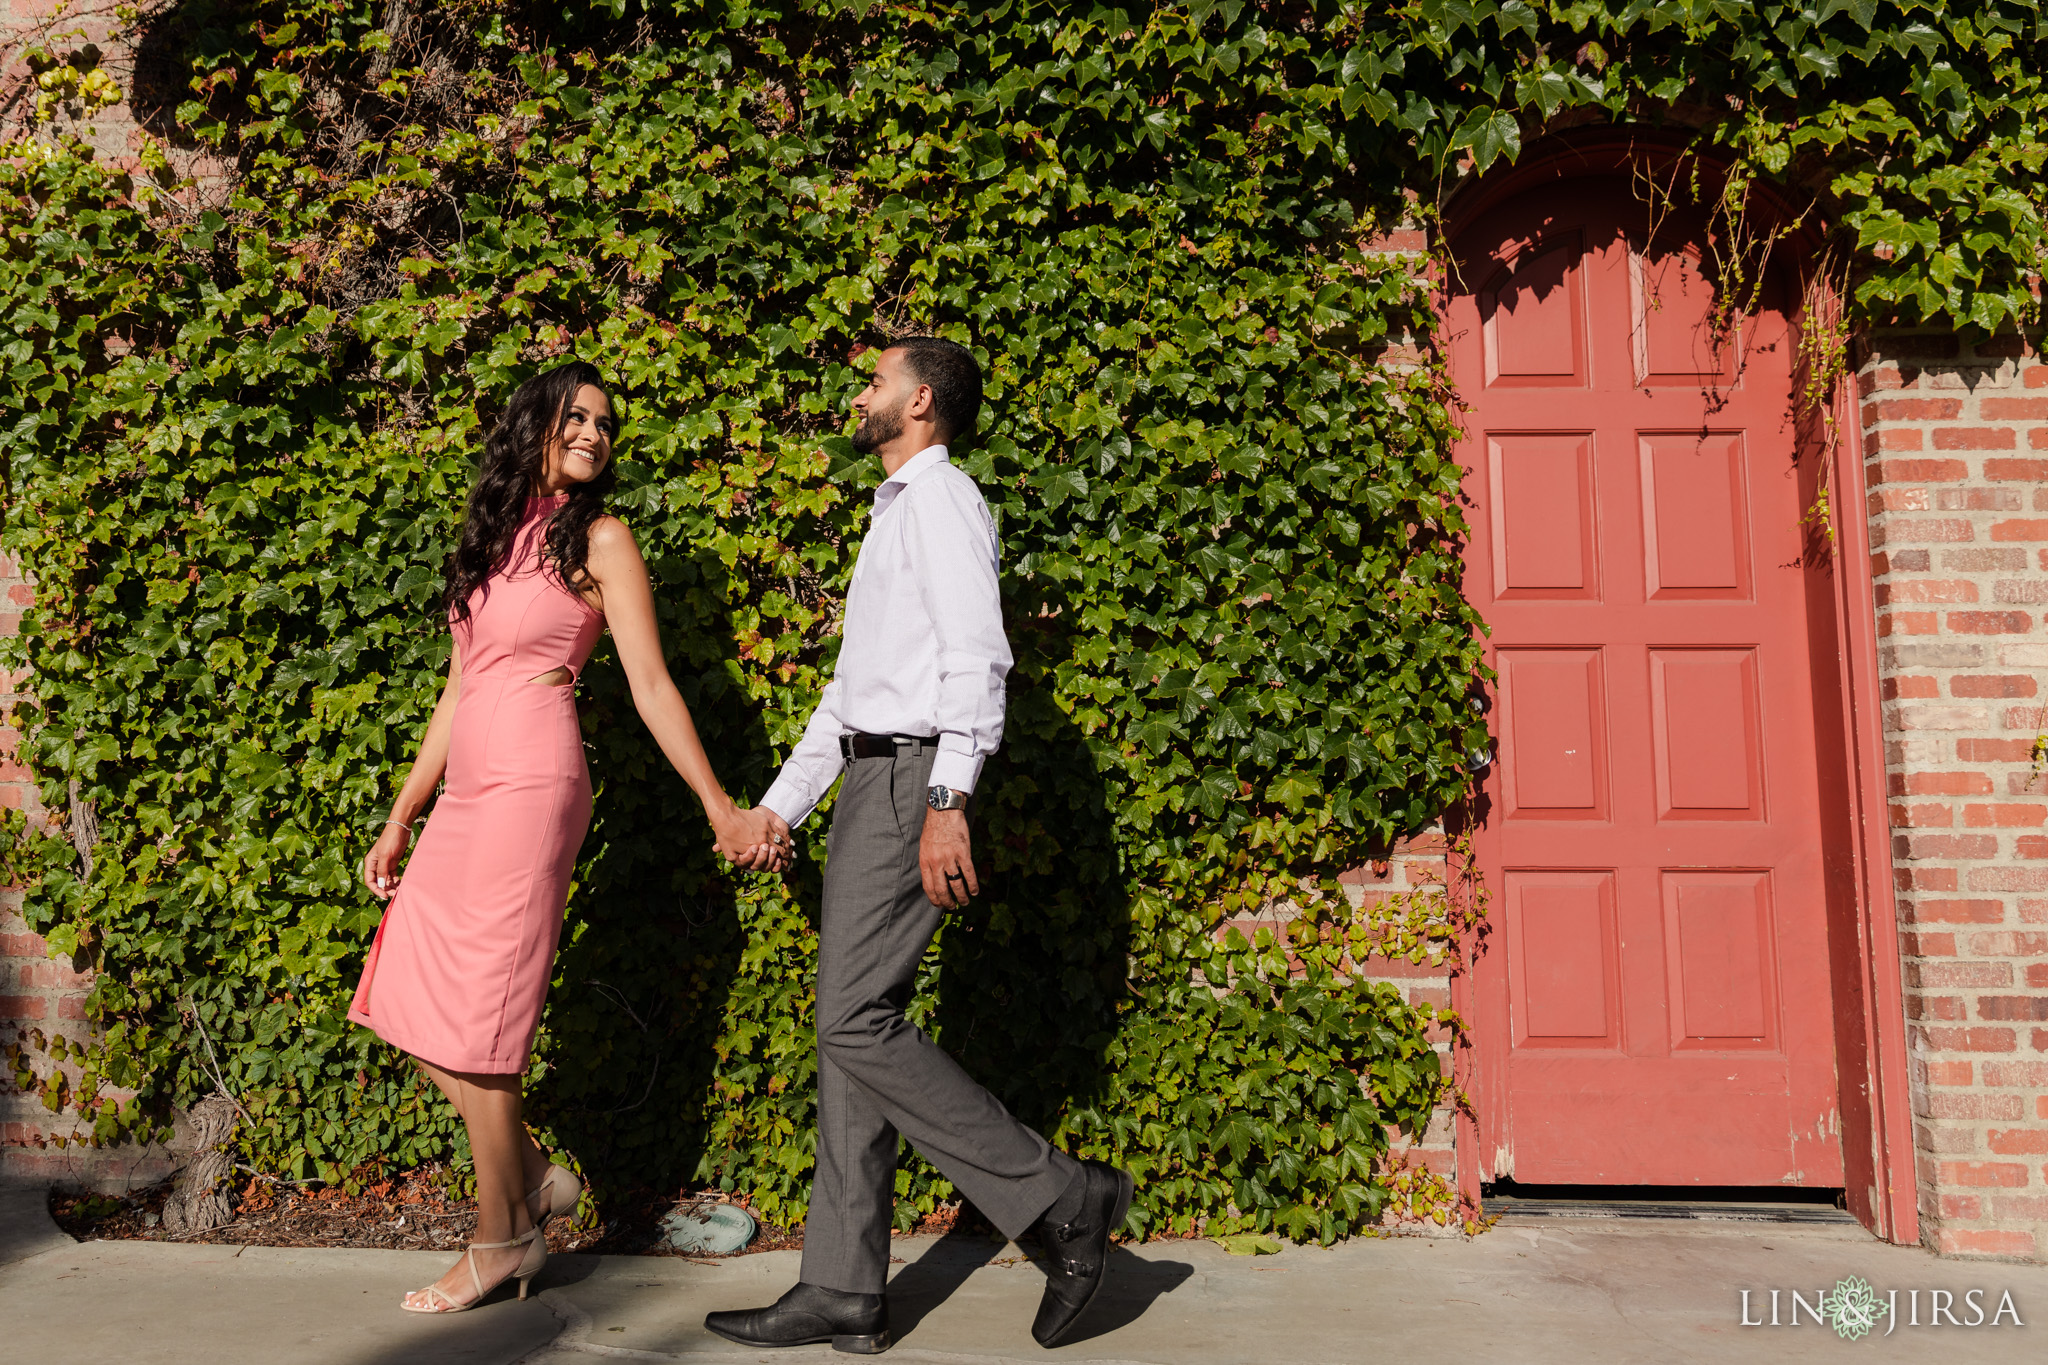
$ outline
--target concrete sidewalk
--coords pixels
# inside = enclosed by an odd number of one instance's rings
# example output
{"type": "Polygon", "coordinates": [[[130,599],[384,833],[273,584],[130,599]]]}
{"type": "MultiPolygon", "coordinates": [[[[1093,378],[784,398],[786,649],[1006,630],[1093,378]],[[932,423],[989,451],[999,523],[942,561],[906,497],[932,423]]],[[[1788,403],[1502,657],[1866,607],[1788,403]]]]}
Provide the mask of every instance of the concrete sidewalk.
{"type": "MultiPolygon", "coordinates": [[[[2048,1267],[1939,1260],[1919,1249],[1884,1246],[1854,1227],[1519,1218],[1475,1240],[1388,1239],[1238,1258],[1207,1242],[1153,1244],[1118,1254],[1109,1283],[1083,1326],[1089,1339],[1046,1353],[1027,1334],[1043,1277],[1015,1248],[979,1238],[899,1239],[892,1289],[893,1360],[981,1365],[1042,1359],[1170,1365],[1213,1362],[1505,1361],[1515,1365],[1888,1359],[1964,1364],[2039,1358],[2048,1342],[2048,1267]],[[1742,1327],[1740,1289],[1752,1289],[1752,1319],[1769,1319],[1770,1289],[1814,1294],[1853,1274],[1898,1295],[1901,1318],[1917,1288],[1924,1322],[1933,1288],[1954,1293],[1954,1316],[1966,1322],[1965,1291],[1981,1288],[1986,1320],[2009,1290],[2024,1327],[1908,1326],[1852,1342],[1807,1319],[1797,1327],[1742,1327]]],[[[116,1362],[152,1365],[399,1365],[451,1362],[595,1365],[595,1361],[786,1361],[836,1357],[825,1345],[765,1354],[732,1346],[702,1331],[705,1311],[768,1302],[794,1279],[799,1254],[787,1251],[706,1263],[656,1258],[564,1256],[550,1260],[537,1298],[521,1304],[502,1291],[479,1311],[436,1319],[399,1312],[402,1291],[432,1281],[448,1261],[441,1253],[283,1250],[132,1242],[71,1243],[14,1200],[1,1200],[0,1291],[9,1309],[3,1356],[13,1365],[116,1362]]]]}

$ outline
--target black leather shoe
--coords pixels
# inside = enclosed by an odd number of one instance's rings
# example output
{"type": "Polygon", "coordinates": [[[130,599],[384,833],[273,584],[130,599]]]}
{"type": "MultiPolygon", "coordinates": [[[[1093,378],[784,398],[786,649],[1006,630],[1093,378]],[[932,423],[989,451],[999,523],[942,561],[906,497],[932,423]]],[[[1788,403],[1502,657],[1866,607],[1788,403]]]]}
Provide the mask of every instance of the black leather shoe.
{"type": "Polygon", "coordinates": [[[883,1295],[847,1293],[800,1282],[771,1306],[759,1309],[714,1312],[707,1315],[704,1327],[721,1337],[748,1347],[769,1348],[828,1342],[839,1352],[877,1355],[890,1347],[886,1300],[883,1295]]]}
{"type": "Polygon", "coordinates": [[[1134,1179],[1129,1173],[1099,1161],[1087,1161],[1082,1168],[1086,1182],[1082,1211],[1071,1223],[1057,1224],[1042,1218],[1035,1230],[1044,1253],[1048,1280],[1032,1329],[1033,1338],[1043,1347],[1053,1347],[1071,1329],[1099,1291],[1104,1280],[1112,1233],[1122,1227],[1134,1195],[1134,1179]]]}

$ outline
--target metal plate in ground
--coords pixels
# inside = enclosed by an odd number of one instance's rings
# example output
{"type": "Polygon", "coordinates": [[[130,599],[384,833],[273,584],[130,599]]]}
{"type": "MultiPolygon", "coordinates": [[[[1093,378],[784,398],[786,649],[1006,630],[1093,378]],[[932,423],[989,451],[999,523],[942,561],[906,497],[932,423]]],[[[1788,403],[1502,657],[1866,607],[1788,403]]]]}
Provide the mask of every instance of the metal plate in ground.
{"type": "Polygon", "coordinates": [[[1757,1223],[1856,1224],[1857,1220],[1848,1212],[1825,1205],[1809,1204],[1729,1203],[1697,1201],[1556,1200],[1486,1197],[1481,1201],[1485,1215],[1517,1218],[1683,1220],[1757,1223]]]}

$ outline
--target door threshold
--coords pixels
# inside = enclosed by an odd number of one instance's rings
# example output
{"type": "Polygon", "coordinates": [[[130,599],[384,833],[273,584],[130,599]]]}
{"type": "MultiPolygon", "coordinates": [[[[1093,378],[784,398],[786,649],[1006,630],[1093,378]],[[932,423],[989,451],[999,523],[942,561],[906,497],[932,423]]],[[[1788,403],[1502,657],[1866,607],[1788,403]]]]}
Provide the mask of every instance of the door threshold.
{"type": "Polygon", "coordinates": [[[1481,1202],[1484,1215],[1524,1219],[1610,1219],[1700,1221],[1772,1224],[1836,1224],[1860,1226],[1856,1217],[1836,1204],[1841,1192],[1829,1189],[1641,1187],[1559,1186],[1516,1186],[1505,1180],[1484,1190],[1481,1202]]]}

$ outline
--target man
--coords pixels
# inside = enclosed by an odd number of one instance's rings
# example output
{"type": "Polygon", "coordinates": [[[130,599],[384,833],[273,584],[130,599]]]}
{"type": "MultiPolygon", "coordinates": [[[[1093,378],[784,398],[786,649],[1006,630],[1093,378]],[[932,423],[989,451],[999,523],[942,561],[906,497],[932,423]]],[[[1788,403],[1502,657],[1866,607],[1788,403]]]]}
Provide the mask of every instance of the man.
{"type": "Polygon", "coordinates": [[[773,834],[785,840],[845,771],[827,845],[817,997],[819,1105],[816,1166],[799,1283],[769,1308],[709,1314],[707,1329],[749,1347],[831,1342],[838,1351],[876,1354],[889,1346],[885,1288],[900,1133],[1010,1238],[1036,1229],[1050,1276],[1032,1331],[1045,1347],[1060,1341],[1100,1287],[1112,1232],[1124,1222],[1134,1190],[1131,1175],[1101,1162],[1077,1162],[1027,1128],[904,1017],[917,965],[947,909],[963,909],[978,891],[966,809],[984,762],[1002,737],[1005,676],[1013,660],[999,616],[998,549],[992,518],[973,480],[950,463],[947,444],[971,436],[983,396],[979,366],[965,348],[934,337],[908,337],[887,347],[854,407],[861,417],[852,444],[881,457],[885,474],[850,584],[839,664],[800,742],[762,802],[773,834]]]}

